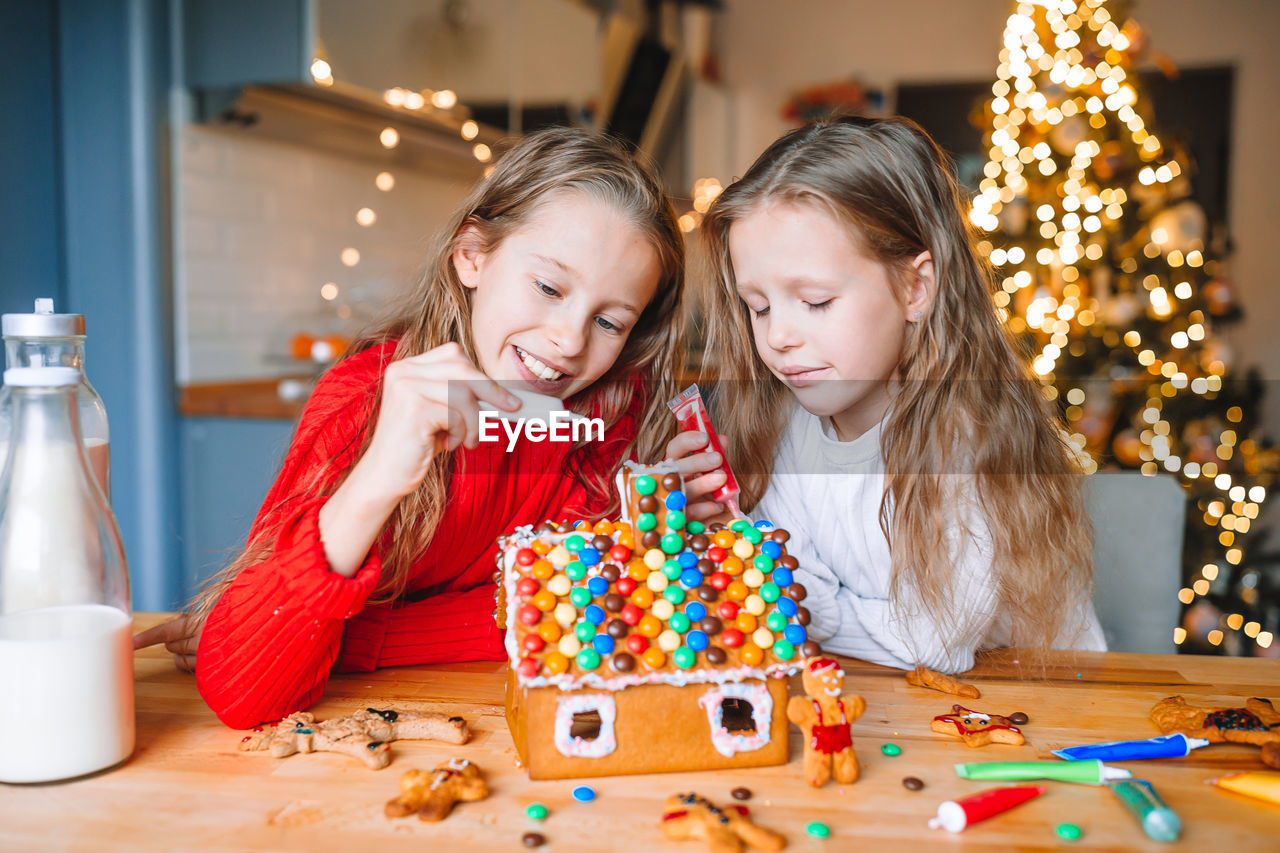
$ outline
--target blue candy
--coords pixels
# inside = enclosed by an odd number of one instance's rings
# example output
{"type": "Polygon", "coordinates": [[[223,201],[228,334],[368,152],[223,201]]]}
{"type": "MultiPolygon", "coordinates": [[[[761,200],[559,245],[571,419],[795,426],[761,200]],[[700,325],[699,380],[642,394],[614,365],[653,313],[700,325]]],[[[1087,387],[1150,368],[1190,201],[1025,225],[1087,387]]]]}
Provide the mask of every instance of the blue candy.
{"type": "Polygon", "coordinates": [[[709,642],[707,634],[700,630],[691,630],[685,636],[685,643],[691,650],[696,652],[704,650],[708,646],[709,642]]]}
{"type": "Polygon", "coordinates": [[[703,581],[703,575],[696,569],[684,569],[680,576],[680,584],[685,587],[691,589],[700,586],[703,581]]]}
{"type": "Polygon", "coordinates": [[[594,625],[600,625],[605,621],[606,615],[604,610],[597,605],[591,604],[586,607],[583,614],[585,619],[594,625]]]}
{"type": "Polygon", "coordinates": [[[772,581],[780,587],[785,587],[791,585],[794,579],[793,574],[790,570],[782,566],[774,566],[771,577],[772,581]]]}
{"type": "Polygon", "coordinates": [[[699,557],[694,551],[686,550],[679,554],[677,560],[682,569],[688,569],[696,567],[699,557]]]}
{"type": "Polygon", "coordinates": [[[694,622],[698,622],[705,618],[707,614],[707,608],[701,602],[695,601],[686,606],[684,612],[689,619],[694,622]]]}
{"type": "Polygon", "coordinates": [[[669,493],[665,501],[665,506],[670,510],[683,510],[686,504],[686,497],[682,491],[674,491],[669,493]]]}
{"type": "Polygon", "coordinates": [[[796,646],[802,645],[807,640],[807,634],[806,630],[803,626],[796,624],[788,624],[784,630],[784,636],[786,640],[796,646]]]}
{"type": "MultiPolygon", "coordinates": [[[[781,555],[781,546],[775,541],[770,540],[762,543],[761,548],[761,552],[773,560],[779,559],[781,555]]],[[[581,553],[579,557],[581,560],[581,553]]]]}
{"type": "Polygon", "coordinates": [[[580,549],[576,555],[577,559],[586,566],[591,566],[597,564],[600,560],[600,553],[593,547],[587,546],[580,549]]]}
{"type": "Polygon", "coordinates": [[[798,611],[797,605],[795,601],[787,597],[783,597],[778,599],[775,605],[778,611],[788,618],[794,617],[798,611]]]}
{"type": "Polygon", "coordinates": [[[594,636],[592,640],[592,645],[595,651],[602,656],[610,654],[614,651],[615,643],[614,638],[608,634],[601,633],[594,636]]]}
{"type": "Polygon", "coordinates": [[[593,596],[600,596],[608,593],[609,583],[604,577],[597,576],[588,580],[587,587],[593,596]]]}
{"type": "Polygon", "coordinates": [[[580,802],[592,802],[596,797],[596,791],[589,786],[584,785],[576,787],[572,790],[572,795],[574,799],[580,802]]]}
{"type": "Polygon", "coordinates": [[[755,522],[754,526],[758,529],[769,531],[773,529],[774,525],[769,521],[761,519],[755,522]]]}

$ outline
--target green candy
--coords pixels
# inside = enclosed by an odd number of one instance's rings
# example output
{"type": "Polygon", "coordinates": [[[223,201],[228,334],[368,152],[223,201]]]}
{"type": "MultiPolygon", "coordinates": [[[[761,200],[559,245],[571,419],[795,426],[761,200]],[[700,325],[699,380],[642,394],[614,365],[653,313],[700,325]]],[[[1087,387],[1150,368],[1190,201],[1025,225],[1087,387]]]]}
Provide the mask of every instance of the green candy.
{"type": "Polygon", "coordinates": [[[571,553],[576,553],[584,547],[586,543],[583,537],[575,534],[566,538],[564,542],[564,547],[571,553]]]}
{"type": "Polygon", "coordinates": [[[636,490],[639,494],[644,496],[651,495],[656,491],[657,484],[653,477],[645,475],[637,478],[634,484],[636,490]]]}
{"type": "Polygon", "coordinates": [[[752,544],[757,545],[763,541],[763,535],[760,530],[753,527],[751,527],[742,532],[742,537],[752,544]]]}
{"type": "Polygon", "coordinates": [[[683,570],[677,560],[669,559],[665,561],[661,570],[670,582],[676,582],[680,577],[683,570]]]}
{"type": "Polygon", "coordinates": [[[586,606],[591,603],[592,597],[591,593],[586,587],[574,587],[570,593],[570,601],[576,606],[581,608],[586,606]]]}
{"type": "Polygon", "coordinates": [[[657,525],[657,520],[655,514],[651,513],[643,513],[638,518],[636,524],[638,529],[644,532],[652,531],[657,525]]]}
{"type": "Polygon", "coordinates": [[[686,646],[681,646],[674,651],[672,658],[675,664],[682,669],[690,669],[696,664],[696,653],[686,646]]]}
{"type": "Polygon", "coordinates": [[[764,554],[757,554],[752,559],[752,563],[753,567],[765,574],[772,573],[774,566],[773,560],[764,554]]]}
{"type": "Polygon", "coordinates": [[[668,621],[669,627],[678,633],[684,633],[689,630],[691,623],[687,615],[681,612],[674,612],[668,621]]]}
{"type": "Polygon", "coordinates": [[[812,821],[806,824],[805,829],[806,833],[811,836],[817,838],[826,838],[830,836],[831,831],[829,826],[819,821],[812,821]]]}
{"type": "Polygon", "coordinates": [[[772,603],[777,601],[781,595],[781,590],[774,582],[767,582],[759,588],[759,594],[764,601],[768,603],[772,603]]]}
{"type": "Polygon", "coordinates": [[[663,591],[662,596],[673,605],[678,605],[684,602],[686,597],[686,593],[684,589],[673,584],[667,586],[663,591]]]}
{"type": "Polygon", "coordinates": [[[530,804],[525,810],[526,816],[533,820],[542,821],[548,816],[548,808],[543,804],[535,802],[530,804]]]}
{"type": "Polygon", "coordinates": [[[740,533],[751,528],[751,524],[744,520],[740,519],[733,522],[729,525],[730,530],[740,533]]]}
{"type": "Polygon", "coordinates": [[[580,642],[587,643],[593,639],[596,633],[595,627],[587,622],[583,621],[577,623],[574,630],[575,635],[580,642]]]}
{"type": "Polygon", "coordinates": [[[902,753],[901,747],[893,743],[886,743],[881,746],[882,753],[887,756],[896,756],[902,753]]]}
{"type": "Polygon", "coordinates": [[[1072,841],[1077,840],[1082,837],[1083,831],[1079,826],[1071,823],[1062,823],[1055,826],[1055,832],[1057,836],[1065,840],[1072,841]]]}
{"type": "Polygon", "coordinates": [[[782,614],[775,610],[766,618],[766,625],[769,630],[775,633],[779,633],[785,630],[788,619],[782,614]]]}
{"type": "Polygon", "coordinates": [[[576,655],[576,661],[579,667],[585,670],[594,670],[600,665],[601,659],[600,655],[592,648],[584,648],[576,655]]]}
{"type": "Polygon", "coordinates": [[[566,565],[565,572],[568,577],[573,580],[581,580],[586,576],[587,570],[585,566],[580,561],[574,561],[566,565]]]}
{"type": "Polygon", "coordinates": [[[793,644],[784,639],[776,639],[771,647],[774,655],[779,659],[783,661],[789,661],[795,656],[796,650],[793,644]]]}
{"type": "Polygon", "coordinates": [[[684,545],[683,539],[679,534],[673,533],[662,536],[660,542],[660,546],[664,553],[671,555],[678,553],[683,549],[684,545]]]}
{"type": "Polygon", "coordinates": [[[689,521],[686,527],[688,533],[692,535],[698,535],[704,533],[706,529],[705,524],[699,521],[689,521]]]}
{"type": "Polygon", "coordinates": [[[669,528],[676,530],[680,530],[686,526],[686,516],[682,511],[672,510],[666,514],[666,523],[669,528]]]}

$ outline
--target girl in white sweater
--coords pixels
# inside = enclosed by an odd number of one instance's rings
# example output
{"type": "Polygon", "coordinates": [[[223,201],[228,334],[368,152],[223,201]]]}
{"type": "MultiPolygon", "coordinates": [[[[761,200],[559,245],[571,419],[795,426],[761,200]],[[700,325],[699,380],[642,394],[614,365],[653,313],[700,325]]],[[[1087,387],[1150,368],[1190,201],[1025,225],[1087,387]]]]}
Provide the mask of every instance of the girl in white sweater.
{"type": "MultiPolygon", "coordinates": [[[[909,120],[847,117],[789,132],[764,152],[743,178],[728,187],[707,214],[701,229],[715,280],[709,297],[707,361],[722,377],[711,400],[712,414],[742,488],[741,507],[788,530],[812,617],[808,635],[831,651],[903,668],[921,664],[950,673],[969,669],[976,649],[995,647],[1105,649],[1091,603],[1091,542],[1073,453],[1007,336],[991,297],[991,272],[973,249],[950,163],[925,132],[909,120]]],[[[689,469],[708,457],[697,433],[685,433],[668,448],[689,469]]],[[[721,484],[714,473],[688,478],[691,497],[703,496],[721,484]]],[[[704,516],[714,508],[704,496],[689,517],[704,516]]]]}

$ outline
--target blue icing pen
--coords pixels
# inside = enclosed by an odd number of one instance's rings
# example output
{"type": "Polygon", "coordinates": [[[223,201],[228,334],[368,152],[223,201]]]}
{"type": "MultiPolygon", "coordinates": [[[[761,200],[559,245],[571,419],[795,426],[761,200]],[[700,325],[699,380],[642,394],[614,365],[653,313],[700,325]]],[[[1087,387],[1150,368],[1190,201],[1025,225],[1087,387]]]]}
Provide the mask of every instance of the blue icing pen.
{"type": "Polygon", "coordinates": [[[1163,842],[1171,842],[1178,839],[1181,829],[1180,818],[1165,804],[1148,780],[1123,780],[1108,783],[1108,787],[1138,821],[1146,835],[1153,840],[1163,842]]]}
{"type": "Polygon", "coordinates": [[[1140,740],[1122,741],[1076,746],[1052,751],[1054,755],[1070,761],[1089,760],[1115,761],[1187,756],[1194,749],[1209,745],[1209,740],[1200,738],[1190,738],[1180,733],[1140,740]]]}

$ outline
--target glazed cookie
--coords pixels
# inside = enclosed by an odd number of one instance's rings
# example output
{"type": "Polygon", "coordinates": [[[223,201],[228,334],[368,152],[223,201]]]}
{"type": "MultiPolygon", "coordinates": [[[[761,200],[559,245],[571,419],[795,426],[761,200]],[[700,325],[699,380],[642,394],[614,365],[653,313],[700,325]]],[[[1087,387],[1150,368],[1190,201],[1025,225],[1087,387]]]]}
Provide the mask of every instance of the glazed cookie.
{"type": "Polygon", "coordinates": [[[1223,742],[1247,743],[1259,746],[1280,743],[1280,715],[1269,700],[1258,698],[1247,699],[1243,707],[1219,708],[1200,708],[1189,705],[1182,696],[1173,696],[1161,700],[1153,708],[1149,716],[1163,734],[1180,732],[1190,736],[1205,738],[1214,743],[1223,742]]]}
{"type": "Polygon", "coordinates": [[[710,801],[694,793],[673,795],[666,800],[662,821],[662,830],[665,837],[674,841],[693,839],[705,841],[710,853],[739,853],[748,847],[766,851],[780,851],[786,846],[786,839],[779,834],[754,824],[750,817],[748,807],[735,804],[722,810],[710,801]]]}
{"type": "Polygon", "coordinates": [[[440,714],[367,708],[349,715],[317,723],[313,715],[305,712],[295,713],[275,724],[255,728],[251,734],[243,738],[239,747],[240,751],[268,751],[279,759],[293,754],[326,751],[343,753],[359,759],[372,769],[381,769],[390,763],[390,741],[408,739],[427,739],[456,744],[465,743],[469,736],[468,724],[460,717],[451,717],[440,714]]]}
{"type": "Polygon", "coordinates": [[[385,813],[388,818],[403,817],[416,812],[421,820],[437,822],[448,817],[456,802],[469,802],[484,799],[489,792],[480,769],[467,759],[451,759],[429,772],[408,769],[400,778],[400,795],[386,803],[385,813]]]}
{"type": "Polygon", "coordinates": [[[962,682],[952,676],[937,672],[922,666],[917,666],[913,671],[907,671],[905,678],[909,685],[930,688],[946,693],[973,699],[981,698],[980,690],[974,685],[962,682]]]}
{"type": "Polygon", "coordinates": [[[1025,739],[1020,729],[1007,716],[991,715],[971,710],[957,704],[953,706],[951,713],[935,716],[931,724],[931,729],[937,733],[961,737],[969,747],[979,747],[994,743],[1017,745],[1025,743],[1025,739]]]}

